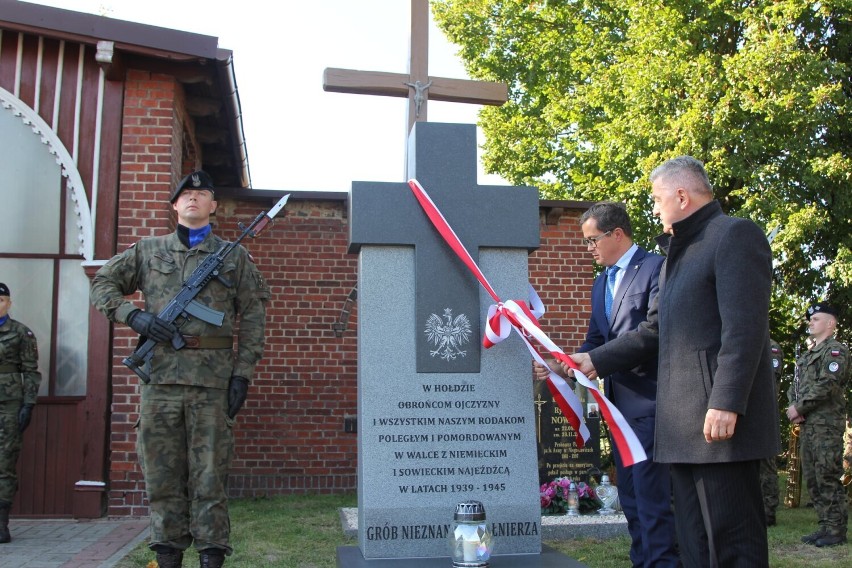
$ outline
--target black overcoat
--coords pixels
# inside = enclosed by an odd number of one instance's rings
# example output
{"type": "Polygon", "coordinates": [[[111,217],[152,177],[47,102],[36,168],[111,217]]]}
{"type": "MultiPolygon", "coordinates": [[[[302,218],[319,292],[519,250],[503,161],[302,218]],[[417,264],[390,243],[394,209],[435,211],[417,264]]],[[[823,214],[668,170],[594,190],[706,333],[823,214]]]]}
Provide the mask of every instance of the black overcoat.
{"type": "Polygon", "coordinates": [[[768,315],[772,269],[771,252],[765,235],[753,221],[724,215],[718,202],[714,200],[674,226],[674,235],[657,237],[658,242],[667,255],[660,277],[659,292],[644,323],[634,332],[628,333],[590,352],[596,370],[601,377],[633,366],[651,353],[658,353],[659,360],[655,444],[655,461],[666,463],[716,463],[763,459],[780,453],[779,413],[769,346],[768,315]],[[704,417],[710,408],[736,412],[738,416],[734,436],[729,440],[707,443],[703,434],[704,417]]]}

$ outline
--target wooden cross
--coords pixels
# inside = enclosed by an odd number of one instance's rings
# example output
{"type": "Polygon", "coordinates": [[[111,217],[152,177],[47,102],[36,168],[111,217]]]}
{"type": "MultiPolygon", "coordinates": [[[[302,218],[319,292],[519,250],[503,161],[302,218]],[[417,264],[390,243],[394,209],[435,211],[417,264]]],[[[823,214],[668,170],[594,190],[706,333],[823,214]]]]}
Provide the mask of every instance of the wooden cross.
{"type": "Polygon", "coordinates": [[[411,0],[411,42],[408,74],[328,68],[323,73],[323,91],[401,97],[409,98],[406,133],[410,132],[415,122],[427,120],[428,99],[444,101],[500,106],[507,101],[507,86],[503,83],[432,77],[428,76],[428,46],[429,0],[411,0]]]}

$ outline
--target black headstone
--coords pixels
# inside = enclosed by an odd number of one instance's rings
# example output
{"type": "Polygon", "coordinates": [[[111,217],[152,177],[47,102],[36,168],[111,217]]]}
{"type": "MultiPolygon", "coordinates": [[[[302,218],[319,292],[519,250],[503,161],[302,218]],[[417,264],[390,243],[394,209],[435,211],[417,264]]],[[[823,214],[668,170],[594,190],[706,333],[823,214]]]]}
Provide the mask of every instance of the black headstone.
{"type": "Polygon", "coordinates": [[[599,469],[601,465],[600,436],[600,414],[589,414],[587,405],[587,416],[585,421],[590,433],[589,441],[581,448],[577,445],[575,431],[554,400],[544,381],[536,382],[534,389],[535,395],[536,436],[538,444],[539,483],[543,485],[561,477],[567,477],[573,480],[588,482],[589,471],[599,469]]]}

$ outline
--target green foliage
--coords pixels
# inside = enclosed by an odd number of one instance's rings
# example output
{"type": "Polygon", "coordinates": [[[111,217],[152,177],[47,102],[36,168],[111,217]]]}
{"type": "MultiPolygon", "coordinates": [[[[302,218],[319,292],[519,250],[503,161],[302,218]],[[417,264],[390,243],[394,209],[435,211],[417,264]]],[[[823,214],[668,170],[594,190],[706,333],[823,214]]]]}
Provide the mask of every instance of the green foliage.
{"type": "Polygon", "coordinates": [[[486,135],[484,158],[486,169],[515,183],[537,185],[544,199],[619,200],[627,203],[639,243],[646,244],[660,229],[650,214],[648,173],[667,158],[688,153],[704,161],[721,204],[729,214],[751,218],[767,230],[780,229],[772,244],[776,284],[771,313],[772,333],[789,353],[805,307],[816,299],[827,299],[842,308],[841,322],[852,323],[852,210],[852,112],[852,1],[831,0],[815,3],[802,0],[537,0],[432,0],[432,8],[439,26],[460,49],[460,55],[472,77],[508,83],[510,102],[482,110],[480,123],[486,135]]]}

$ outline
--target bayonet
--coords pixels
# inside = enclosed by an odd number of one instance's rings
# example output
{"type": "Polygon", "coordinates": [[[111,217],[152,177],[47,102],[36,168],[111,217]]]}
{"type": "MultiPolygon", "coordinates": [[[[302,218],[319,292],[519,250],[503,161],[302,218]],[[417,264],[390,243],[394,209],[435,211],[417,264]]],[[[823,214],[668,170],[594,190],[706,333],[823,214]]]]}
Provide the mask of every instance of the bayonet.
{"type": "MultiPolygon", "coordinates": [[[[204,259],[186,280],[177,294],[163,309],[157,317],[178,327],[192,316],[214,326],[221,327],[224,320],[224,313],[204,305],[195,299],[208,283],[215,278],[228,288],[234,284],[220,275],[220,270],[226,258],[240,243],[246,237],[256,238],[284,207],[289,199],[290,194],[286,194],[267,212],[260,213],[247,228],[241,222],[238,226],[244,231],[235,241],[226,243],[215,253],[204,259]]],[[[145,384],[151,380],[142,367],[151,359],[157,341],[140,335],[140,342],[135,351],[121,362],[136,373],[145,384]]],[[[179,350],[186,346],[186,341],[177,329],[170,343],[175,350],[179,350]]]]}

